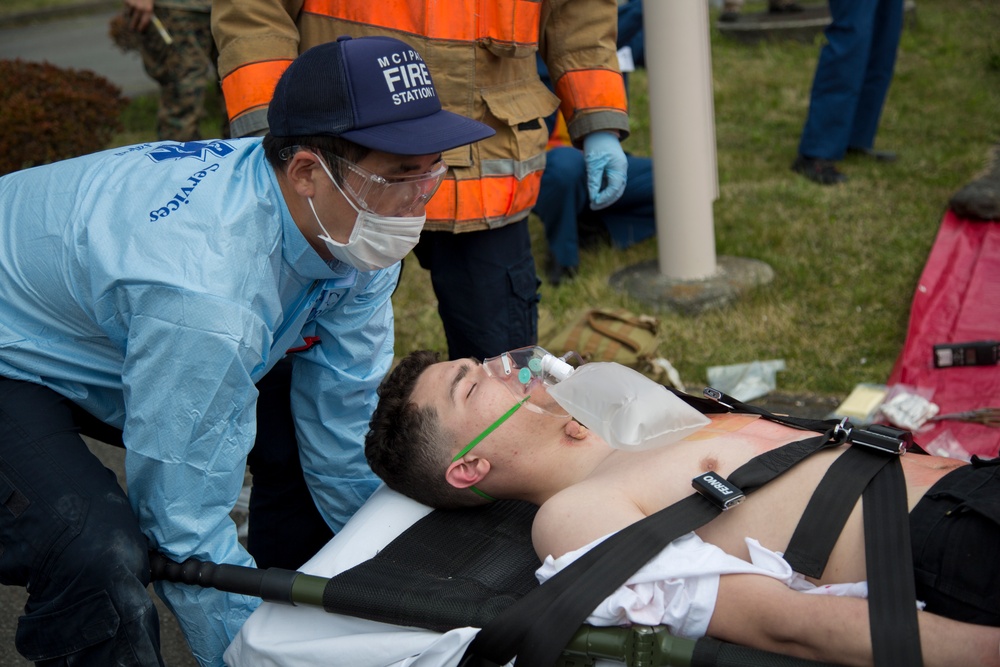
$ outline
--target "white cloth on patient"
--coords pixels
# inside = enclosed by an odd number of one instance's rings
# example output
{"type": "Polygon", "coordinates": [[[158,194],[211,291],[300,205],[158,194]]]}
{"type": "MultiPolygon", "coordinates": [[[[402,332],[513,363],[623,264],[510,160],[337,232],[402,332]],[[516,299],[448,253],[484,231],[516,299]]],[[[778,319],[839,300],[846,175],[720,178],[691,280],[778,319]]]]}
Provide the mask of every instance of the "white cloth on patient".
{"type": "MultiPolygon", "coordinates": [[[[608,626],[629,624],[666,625],[674,635],[693,639],[706,635],[717,597],[720,576],[724,574],[760,574],[778,579],[794,590],[811,593],[867,598],[867,582],[815,586],[798,573],[794,572],[781,555],[760,545],[756,539],[745,538],[752,562],[747,562],[703,541],[693,532],[674,541],[632,576],[599,606],[587,620],[591,625],[608,626]]],[[[605,536],[581,548],[554,559],[548,556],[535,574],[542,584],[609,536],[605,536]]]]}

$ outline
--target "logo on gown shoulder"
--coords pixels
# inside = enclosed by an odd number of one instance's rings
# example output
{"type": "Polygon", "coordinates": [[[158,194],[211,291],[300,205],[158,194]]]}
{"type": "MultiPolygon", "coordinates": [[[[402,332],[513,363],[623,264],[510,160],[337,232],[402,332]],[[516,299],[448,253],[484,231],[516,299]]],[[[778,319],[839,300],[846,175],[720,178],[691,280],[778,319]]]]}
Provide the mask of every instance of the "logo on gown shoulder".
{"type": "Polygon", "coordinates": [[[192,158],[205,162],[210,155],[219,158],[224,157],[234,152],[234,148],[226,142],[221,140],[213,140],[209,141],[196,141],[160,144],[148,152],[147,156],[156,163],[172,160],[177,160],[187,158],[192,158]]]}

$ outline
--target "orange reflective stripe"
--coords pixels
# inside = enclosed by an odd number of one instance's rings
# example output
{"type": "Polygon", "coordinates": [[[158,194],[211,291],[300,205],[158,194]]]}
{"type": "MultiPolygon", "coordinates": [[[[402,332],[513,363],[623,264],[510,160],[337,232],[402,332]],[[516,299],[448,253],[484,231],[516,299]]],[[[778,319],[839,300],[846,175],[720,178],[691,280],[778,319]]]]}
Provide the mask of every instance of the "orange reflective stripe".
{"type": "Polygon", "coordinates": [[[372,1],[318,0],[305,0],[301,11],[349,22],[391,29],[435,39],[449,39],[452,32],[457,31],[462,35],[459,39],[468,39],[469,28],[454,25],[460,21],[471,21],[471,14],[465,6],[468,2],[454,2],[448,4],[457,5],[454,9],[454,24],[446,20],[440,23],[427,21],[424,4],[405,1],[378,0],[372,1]]]}
{"type": "Polygon", "coordinates": [[[426,8],[429,3],[417,3],[407,0],[305,0],[301,11],[340,20],[391,29],[437,40],[470,41],[490,39],[503,43],[533,44],[537,42],[541,3],[533,0],[456,0],[439,4],[440,12],[427,13],[426,8]]]}
{"type": "Polygon", "coordinates": [[[480,221],[484,219],[501,219],[531,209],[536,202],[540,186],[541,172],[536,171],[519,180],[513,176],[495,176],[458,181],[446,178],[426,208],[428,222],[437,221],[453,222],[458,225],[470,221],[480,221]]]}
{"type": "Polygon", "coordinates": [[[611,109],[627,111],[624,83],[621,74],[615,71],[598,69],[576,70],[565,73],[556,84],[556,93],[563,101],[562,110],[568,122],[572,121],[573,114],[580,109],[611,109]]]}
{"type": "Polygon", "coordinates": [[[547,143],[547,150],[553,148],[571,146],[572,143],[566,123],[565,119],[561,111],[557,111],[556,116],[556,121],[547,143]]]}
{"type": "Polygon", "coordinates": [[[499,1],[478,3],[479,25],[479,37],[520,44],[535,44],[538,40],[541,3],[521,0],[499,1]]]}
{"type": "Polygon", "coordinates": [[[234,119],[243,114],[254,109],[266,106],[270,103],[277,81],[292,61],[283,59],[250,63],[236,69],[222,80],[222,88],[229,118],[234,119]]]}

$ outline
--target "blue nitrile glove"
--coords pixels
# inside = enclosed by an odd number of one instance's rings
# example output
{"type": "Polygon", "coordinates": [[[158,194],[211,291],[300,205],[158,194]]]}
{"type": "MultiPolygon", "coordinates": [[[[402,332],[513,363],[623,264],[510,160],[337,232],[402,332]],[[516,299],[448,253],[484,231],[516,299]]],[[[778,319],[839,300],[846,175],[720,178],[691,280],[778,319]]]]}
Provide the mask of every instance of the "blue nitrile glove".
{"type": "Polygon", "coordinates": [[[618,138],[615,134],[605,131],[598,131],[584,136],[583,143],[590,208],[594,210],[599,210],[611,205],[620,198],[625,189],[627,176],[627,160],[618,138]]]}

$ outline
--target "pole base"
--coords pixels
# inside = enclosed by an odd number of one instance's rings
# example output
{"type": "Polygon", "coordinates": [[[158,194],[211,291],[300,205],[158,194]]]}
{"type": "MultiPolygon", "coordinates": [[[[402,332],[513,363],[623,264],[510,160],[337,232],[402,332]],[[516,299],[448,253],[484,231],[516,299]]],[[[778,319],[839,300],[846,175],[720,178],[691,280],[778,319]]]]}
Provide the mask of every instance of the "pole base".
{"type": "MultiPolygon", "coordinates": [[[[746,43],[755,43],[767,40],[783,40],[813,43],[832,21],[827,2],[820,3],[800,3],[804,11],[793,13],[780,13],[772,14],[766,11],[739,13],[734,21],[716,21],[716,27],[721,34],[746,43]]],[[[904,0],[904,26],[914,25],[916,21],[916,0],[904,0]]]]}
{"type": "Polygon", "coordinates": [[[610,286],[634,298],[660,312],[675,312],[686,315],[692,315],[729,304],[749,289],[770,283],[774,276],[773,269],[767,264],[758,260],[724,256],[718,256],[716,274],[702,279],[688,280],[669,277],[660,272],[657,260],[646,261],[617,271],[609,279],[610,286]]]}

